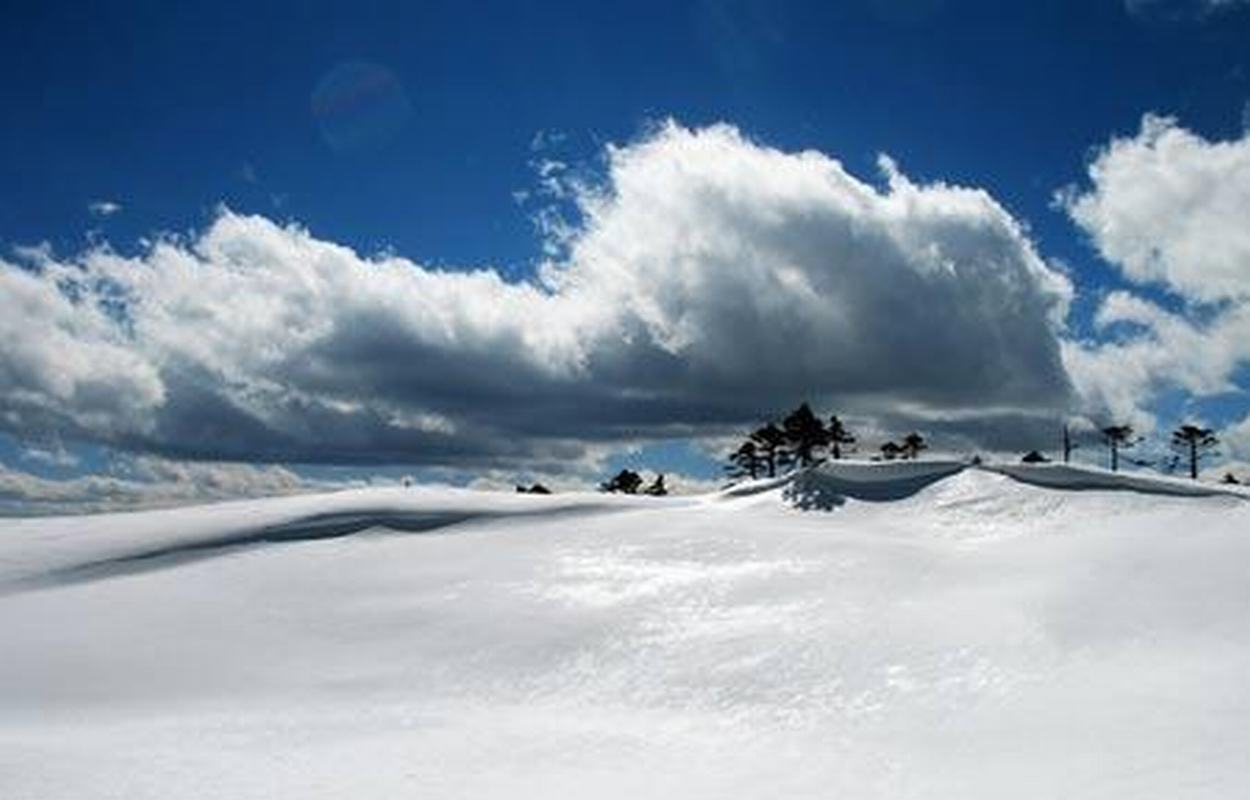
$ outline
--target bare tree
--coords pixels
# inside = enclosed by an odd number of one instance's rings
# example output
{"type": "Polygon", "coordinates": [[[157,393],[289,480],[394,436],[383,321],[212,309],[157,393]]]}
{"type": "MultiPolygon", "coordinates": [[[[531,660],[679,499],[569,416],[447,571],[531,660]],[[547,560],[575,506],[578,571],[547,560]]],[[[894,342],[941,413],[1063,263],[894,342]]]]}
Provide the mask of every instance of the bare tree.
{"type": "Polygon", "coordinates": [[[1080,445],[1072,441],[1070,433],[1069,427],[1066,423],[1063,427],[1062,447],[1063,445],[1063,463],[1068,464],[1070,461],[1072,452],[1080,447],[1080,445]]]}

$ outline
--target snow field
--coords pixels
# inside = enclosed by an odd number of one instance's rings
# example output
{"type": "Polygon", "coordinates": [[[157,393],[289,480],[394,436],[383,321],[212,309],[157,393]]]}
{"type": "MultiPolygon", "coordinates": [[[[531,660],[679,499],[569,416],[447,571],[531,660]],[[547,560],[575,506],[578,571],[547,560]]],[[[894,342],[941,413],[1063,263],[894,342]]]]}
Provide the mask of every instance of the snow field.
{"type": "Polygon", "coordinates": [[[0,522],[0,795],[6,798],[468,797],[566,796],[950,798],[1239,797],[1250,788],[1250,505],[1237,497],[1042,488],[988,470],[911,465],[908,474],[838,466],[806,478],[701,498],[531,497],[440,490],[370,491],[92,518],[0,522]],[[841,497],[824,511],[800,510],[802,494],[841,497]]]}

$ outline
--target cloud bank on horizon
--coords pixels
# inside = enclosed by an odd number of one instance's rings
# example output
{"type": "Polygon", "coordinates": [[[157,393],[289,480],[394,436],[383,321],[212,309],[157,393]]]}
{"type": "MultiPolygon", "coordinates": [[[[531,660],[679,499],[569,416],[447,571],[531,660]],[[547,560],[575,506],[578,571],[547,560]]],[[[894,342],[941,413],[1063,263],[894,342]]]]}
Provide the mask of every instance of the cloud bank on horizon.
{"type": "Polygon", "coordinates": [[[803,397],[883,428],[925,427],[969,447],[1018,450],[1066,416],[1117,416],[1150,428],[1159,394],[1176,388],[1198,397],[1233,391],[1235,373],[1250,361],[1250,244],[1243,216],[1250,205],[1250,138],[1209,142],[1172,119],[1147,115],[1138,134],[1111,140],[1089,164],[1088,184],[1064,189],[1057,202],[1127,285],[1102,297],[1089,338],[1073,334],[1068,311],[1081,286],[1032,242],[1026,225],[981,188],[914,181],[884,156],[878,182],[854,176],[829,154],[774,150],[726,124],[691,129],[671,120],[633,143],[608,147],[601,179],[564,186],[579,216],[532,280],[508,281],[493,269],[441,270],[392,255],[363,255],[296,225],[222,209],[205,231],[158,237],[138,255],[122,255],[103,242],[74,255],[27,247],[0,264],[0,328],[9,344],[0,353],[0,429],[20,438],[55,435],[168,458],[254,462],[399,463],[560,473],[592,466],[606,449],[654,439],[715,437],[803,397]]]}
{"type": "Polygon", "coordinates": [[[85,474],[67,479],[50,479],[0,464],[0,514],[19,515],[105,511],[121,508],[166,506],[260,495],[280,495],[312,490],[341,488],[349,483],[310,480],[282,466],[266,465],[176,462],[149,456],[121,458],[111,474],[85,474]]]}

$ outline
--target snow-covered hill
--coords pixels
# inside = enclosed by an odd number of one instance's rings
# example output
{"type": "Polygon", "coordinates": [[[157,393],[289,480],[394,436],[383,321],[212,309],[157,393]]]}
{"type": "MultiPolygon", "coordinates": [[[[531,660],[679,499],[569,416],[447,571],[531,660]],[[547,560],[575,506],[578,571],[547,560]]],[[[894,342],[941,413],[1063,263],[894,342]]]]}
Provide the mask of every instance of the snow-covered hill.
{"type": "Polygon", "coordinates": [[[1004,473],[933,462],[902,465],[847,465],[698,498],[540,497],[422,489],[369,490],[110,516],[0,521],[0,798],[491,797],[1226,798],[1250,795],[1250,505],[1231,493],[1189,498],[1166,493],[1175,482],[1115,482],[1103,473],[1037,468],[1004,473]]]}

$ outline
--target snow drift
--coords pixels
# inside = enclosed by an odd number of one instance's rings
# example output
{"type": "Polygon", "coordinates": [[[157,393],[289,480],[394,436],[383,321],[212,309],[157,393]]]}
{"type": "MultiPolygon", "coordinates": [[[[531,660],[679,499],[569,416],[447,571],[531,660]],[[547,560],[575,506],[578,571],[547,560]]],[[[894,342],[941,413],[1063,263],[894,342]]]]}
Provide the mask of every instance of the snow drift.
{"type": "Polygon", "coordinates": [[[1249,793],[1250,633],[1250,504],[1235,496],[1182,497],[1154,491],[1057,490],[982,469],[920,464],[843,465],[702,498],[611,498],[598,495],[514,496],[451,490],[375,490],[100,517],[0,521],[0,796],[7,798],[449,797],[552,797],[1227,798],[1249,793]],[[803,496],[842,498],[804,506],[803,496]]]}
{"type": "Polygon", "coordinates": [[[995,465],[992,469],[1020,481],[1046,487],[1074,490],[1124,490],[1155,494],[1195,497],[1224,495],[1239,496],[1243,494],[1236,489],[1199,483],[1186,479],[1099,470],[1062,464],[1013,464],[1009,465],[995,465]]]}
{"type": "Polygon", "coordinates": [[[880,463],[849,461],[835,461],[795,473],[786,488],[785,496],[801,509],[831,510],[844,504],[848,498],[879,502],[910,497],[929,485],[963,470],[966,465],[961,462],[929,461],[896,461],[880,463]]]}

